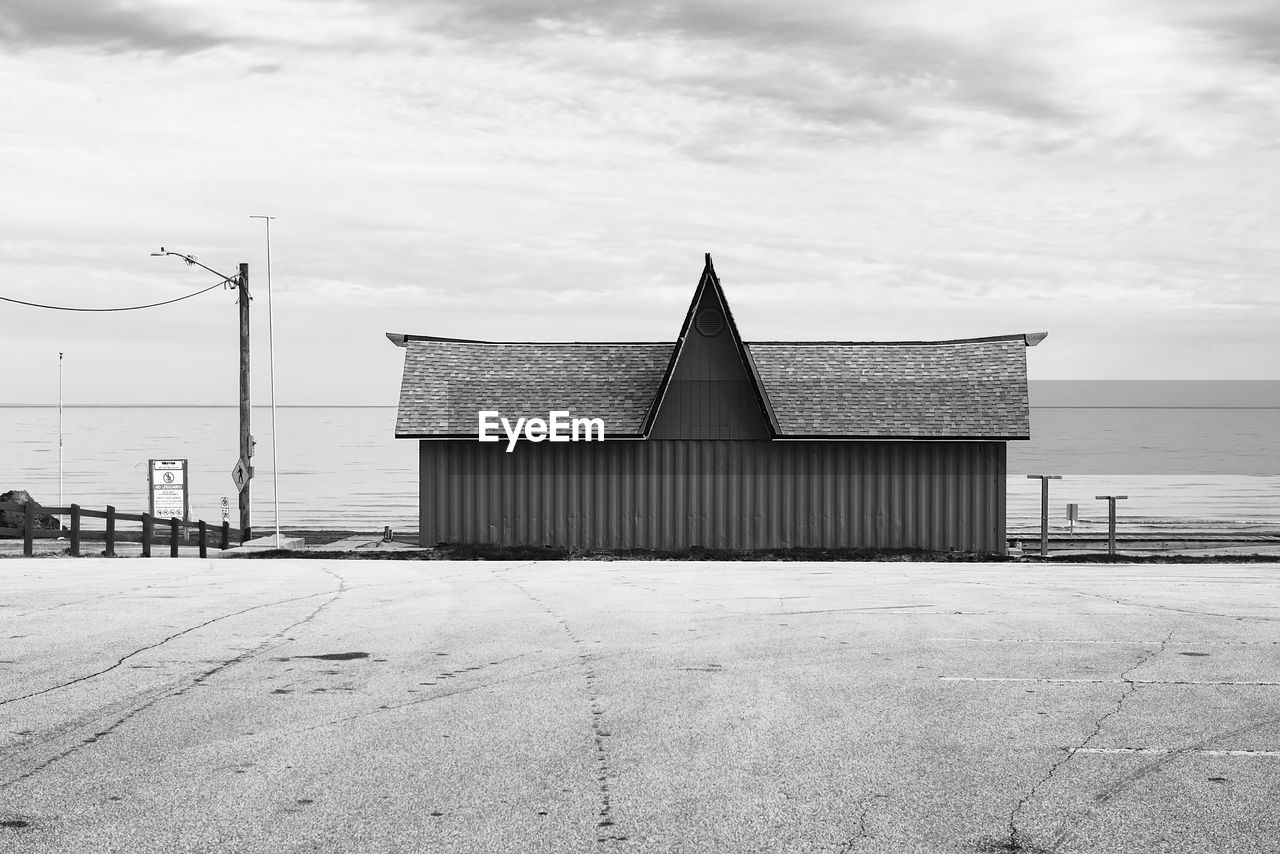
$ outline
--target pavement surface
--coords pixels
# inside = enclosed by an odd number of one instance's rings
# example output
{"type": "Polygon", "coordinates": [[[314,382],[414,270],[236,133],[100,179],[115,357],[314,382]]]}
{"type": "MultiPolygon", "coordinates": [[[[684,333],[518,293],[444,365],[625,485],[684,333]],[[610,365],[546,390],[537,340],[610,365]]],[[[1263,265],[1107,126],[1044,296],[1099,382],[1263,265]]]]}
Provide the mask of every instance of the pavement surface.
{"type": "Polygon", "coordinates": [[[1002,564],[507,563],[46,559],[0,561],[0,852],[577,852],[1280,852],[1280,567],[1274,565],[1098,566],[1002,564]]]}

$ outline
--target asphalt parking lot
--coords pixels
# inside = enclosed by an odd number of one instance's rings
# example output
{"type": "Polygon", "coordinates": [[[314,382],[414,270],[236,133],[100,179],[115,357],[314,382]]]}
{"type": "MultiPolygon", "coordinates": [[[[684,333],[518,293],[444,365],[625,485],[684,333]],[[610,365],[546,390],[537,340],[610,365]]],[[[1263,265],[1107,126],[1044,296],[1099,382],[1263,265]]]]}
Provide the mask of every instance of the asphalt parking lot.
{"type": "Polygon", "coordinates": [[[20,852],[1202,852],[1280,851],[1280,565],[1096,566],[1002,564],[542,563],[179,560],[37,559],[0,562],[0,850],[20,852]]]}

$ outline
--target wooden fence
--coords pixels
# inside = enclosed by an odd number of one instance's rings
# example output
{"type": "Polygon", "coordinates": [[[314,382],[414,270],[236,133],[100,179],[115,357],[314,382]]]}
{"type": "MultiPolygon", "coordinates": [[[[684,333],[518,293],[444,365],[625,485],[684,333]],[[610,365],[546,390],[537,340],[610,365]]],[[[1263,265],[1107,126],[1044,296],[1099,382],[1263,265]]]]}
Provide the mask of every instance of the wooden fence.
{"type": "Polygon", "coordinates": [[[147,513],[137,514],[118,513],[114,507],[109,505],[102,511],[82,508],[75,503],[67,507],[46,507],[30,502],[24,504],[3,502],[0,506],[0,510],[22,512],[23,524],[21,528],[0,527],[0,536],[21,536],[23,540],[23,552],[25,556],[33,556],[34,539],[69,538],[70,555],[80,556],[82,540],[101,540],[105,542],[104,554],[109,557],[115,556],[115,545],[119,542],[141,542],[143,557],[152,557],[152,544],[161,544],[167,531],[170,556],[178,557],[180,531],[196,530],[200,558],[207,557],[210,530],[219,535],[221,550],[231,547],[231,531],[229,523],[224,521],[220,526],[210,526],[204,520],[186,521],[175,518],[159,519],[147,513]],[[69,530],[38,529],[34,526],[37,513],[71,517],[69,530]],[[85,517],[105,520],[105,530],[83,530],[81,522],[85,517]],[[115,527],[117,522],[141,523],[141,531],[120,531],[115,527]]]}

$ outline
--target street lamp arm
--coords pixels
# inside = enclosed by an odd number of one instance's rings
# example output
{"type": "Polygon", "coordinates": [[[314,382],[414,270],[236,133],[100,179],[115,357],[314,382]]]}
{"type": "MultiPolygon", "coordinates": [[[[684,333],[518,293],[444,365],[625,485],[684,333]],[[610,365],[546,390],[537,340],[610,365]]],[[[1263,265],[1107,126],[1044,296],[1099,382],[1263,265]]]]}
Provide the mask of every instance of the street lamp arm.
{"type": "Polygon", "coordinates": [[[198,261],[195,256],[169,250],[161,246],[159,251],[150,253],[153,257],[172,256],[180,258],[189,265],[199,266],[223,280],[219,284],[238,288],[239,330],[239,440],[240,456],[238,462],[248,468],[247,475],[237,479],[239,494],[240,524],[242,542],[251,538],[251,488],[252,468],[249,461],[253,454],[253,441],[250,431],[251,412],[250,397],[250,296],[248,286],[248,263],[240,263],[237,275],[228,276],[198,261]]]}
{"type": "Polygon", "coordinates": [[[220,277],[224,283],[228,283],[235,287],[241,286],[240,276],[238,273],[231,276],[227,276],[200,262],[193,256],[168,250],[161,246],[161,251],[150,253],[153,257],[174,256],[181,258],[189,265],[193,265],[198,266],[220,277]]]}

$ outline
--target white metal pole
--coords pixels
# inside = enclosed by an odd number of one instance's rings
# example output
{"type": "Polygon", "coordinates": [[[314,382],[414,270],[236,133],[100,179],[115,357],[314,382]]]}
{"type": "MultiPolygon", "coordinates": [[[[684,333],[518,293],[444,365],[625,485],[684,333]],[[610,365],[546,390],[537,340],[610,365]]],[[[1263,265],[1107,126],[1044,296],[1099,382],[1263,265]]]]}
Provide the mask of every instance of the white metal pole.
{"type": "Polygon", "coordinates": [[[59,351],[58,379],[59,417],[58,436],[59,486],[59,507],[63,507],[63,407],[62,374],[63,352],[59,351]]]}
{"type": "Polygon", "coordinates": [[[272,279],[270,223],[275,217],[263,215],[256,215],[249,218],[264,218],[266,229],[268,309],[268,336],[272,434],[272,468],[275,524],[275,547],[281,549],[282,543],[280,527],[279,506],[278,475],[277,428],[274,375],[273,322],[271,286],[272,279]]]}

